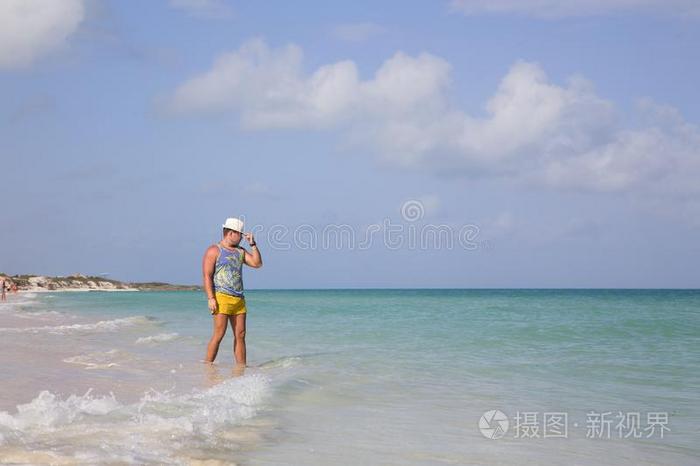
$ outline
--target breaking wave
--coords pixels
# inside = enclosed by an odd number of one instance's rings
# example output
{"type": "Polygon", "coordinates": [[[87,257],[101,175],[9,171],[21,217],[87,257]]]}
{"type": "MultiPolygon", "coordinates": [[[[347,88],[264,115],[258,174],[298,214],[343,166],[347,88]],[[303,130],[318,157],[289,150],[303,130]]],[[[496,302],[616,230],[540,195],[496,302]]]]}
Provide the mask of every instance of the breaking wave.
{"type": "Polygon", "coordinates": [[[162,333],[154,335],[145,337],[138,338],[135,342],[135,344],[155,344],[164,342],[171,341],[179,337],[179,333],[162,333]]]}
{"type": "Polygon", "coordinates": [[[228,434],[243,421],[254,417],[261,408],[270,391],[270,381],[259,373],[229,379],[208,389],[195,389],[188,394],[176,395],[168,391],[161,392],[154,390],[147,391],[136,404],[121,404],[113,394],[106,396],[94,396],[91,389],[82,395],[71,395],[65,399],[49,391],[42,391],[31,402],[17,406],[17,413],[0,412],[0,456],[5,457],[10,453],[29,462],[41,462],[35,454],[52,455],[51,445],[63,444],[62,453],[69,453],[71,459],[80,458],[88,462],[124,461],[137,463],[162,462],[166,459],[181,454],[180,447],[186,445],[202,447],[226,444],[228,434]]]}
{"type": "Polygon", "coordinates": [[[0,328],[0,333],[39,333],[64,334],[86,332],[108,332],[115,331],[123,327],[143,325],[152,325],[160,323],[156,318],[145,316],[134,316],[132,317],[122,318],[91,323],[50,326],[18,327],[0,328]]]}

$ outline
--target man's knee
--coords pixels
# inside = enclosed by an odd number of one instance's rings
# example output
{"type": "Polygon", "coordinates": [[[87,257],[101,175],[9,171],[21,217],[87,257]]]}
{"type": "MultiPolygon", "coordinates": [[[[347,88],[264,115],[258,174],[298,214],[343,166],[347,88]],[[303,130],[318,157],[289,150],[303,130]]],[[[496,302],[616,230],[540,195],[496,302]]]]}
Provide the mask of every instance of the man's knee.
{"type": "Polygon", "coordinates": [[[226,328],[222,328],[224,329],[216,329],[213,333],[212,340],[220,342],[224,337],[226,332],[226,328]]]}
{"type": "Polygon", "coordinates": [[[236,330],[235,334],[235,338],[240,341],[245,339],[246,332],[244,328],[243,330],[236,330]]]}

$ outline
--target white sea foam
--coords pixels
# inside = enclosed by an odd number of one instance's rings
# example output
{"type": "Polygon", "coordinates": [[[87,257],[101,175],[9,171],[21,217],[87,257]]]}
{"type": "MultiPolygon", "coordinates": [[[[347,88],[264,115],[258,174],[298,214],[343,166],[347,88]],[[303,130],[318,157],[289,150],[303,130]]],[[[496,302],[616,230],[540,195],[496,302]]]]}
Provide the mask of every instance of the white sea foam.
{"type": "Polygon", "coordinates": [[[179,337],[179,333],[162,333],[154,335],[145,337],[138,338],[135,342],[135,344],[155,344],[164,342],[171,341],[179,337]]]}
{"type": "Polygon", "coordinates": [[[37,295],[28,293],[25,293],[17,295],[13,294],[9,294],[7,301],[0,301],[0,310],[14,310],[18,308],[22,308],[33,305],[37,303],[35,299],[37,295]]]}
{"type": "Polygon", "coordinates": [[[4,316],[8,316],[12,318],[19,318],[27,320],[49,320],[57,318],[69,318],[73,319],[77,316],[63,312],[47,308],[46,303],[36,300],[36,293],[22,293],[18,294],[10,294],[7,301],[0,302],[0,311],[4,316]]]}
{"type": "MultiPolygon", "coordinates": [[[[16,317],[30,319],[37,318],[62,317],[66,317],[66,315],[60,312],[52,310],[40,310],[36,311],[17,312],[14,314],[16,317]]],[[[76,316],[67,316],[73,318],[76,316]]]]}
{"type": "Polygon", "coordinates": [[[79,355],[63,359],[63,362],[85,366],[85,369],[104,369],[119,366],[134,360],[134,356],[129,353],[114,349],[104,352],[98,352],[79,355]]]}
{"type": "Polygon", "coordinates": [[[81,396],[71,395],[66,400],[61,400],[54,394],[48,391],[43,391],[33,400],[29,403],[17,406],[17,414],[13,416],[5,412],[0,412],[0,427],[9,429],[10,431],[31,432],[37,432],[72,423],[79,419],[83,419],[87,415],[104,415],[121,407],[113,395],[98,398],[91,396],[91,390],[81,396]]]}
{"type": "Polygon", "coordinates": [[[64,399],[48,391],[43,391],[29,403],[17,406],[17,413],[0,412],[0,450],[0,458],[8,451],[17,456],[19,451],[29,455],[26,445],[38,446],[58,443],[64,446],[63,453],[69,453],[75,458],[80,457],[114,461],[127,459],[136,463],[162,462],[164,458],[172,458],[183,444],[220,445],[219,437],[244,420],[255,416],[269,394],[270,381],[258,373],[229,379],[207,390],[196,389],[189,393],[177,395],[170,391],[162,392],[150,390],[135,404],[122,404],[113,396],[93,396],[90,390],[82,396],[72,395],[64,399]]]}
{"type": "Polygon", "coordinates": [[[123,327],[142,325],[151,325],[158,322],[156,318],[145,316],[134,316],[129,317],[84,324],[76,324],[52,326],[16,327],[0,328],[0,333],[43,333],[62,334],[86,332],[108,332],[117,330],[123,327]]]}
{"type": "Polygon", "coordinates": [[[258,365],[258,368],[262,369],[283,368],[288,368],[296,366],[302,364],[303,361],[301,356],[287,356],[281,358],[275,359],[258,365]]]}
{"type": "Polygon", "coordinates": [[[190,394],[175,396],[167,392],[160,392],[153,390],[145,394],[138,406],[138,418],[142,423],[145,418],[152,422],[159,418],[158,422],[166,421],[172,417],[167,414],[176,411],[184,414],[187,422],[183,422],[182,416],[176,417],[178,425],[183,426],[188,430],[190,423],[193,430],[206,434],[212,434],[216,426],[248,418],[254,416],[268,392],[270,380],[258,374],[253,374],[229,379],[206,390],[196,390],[190,394]]]}

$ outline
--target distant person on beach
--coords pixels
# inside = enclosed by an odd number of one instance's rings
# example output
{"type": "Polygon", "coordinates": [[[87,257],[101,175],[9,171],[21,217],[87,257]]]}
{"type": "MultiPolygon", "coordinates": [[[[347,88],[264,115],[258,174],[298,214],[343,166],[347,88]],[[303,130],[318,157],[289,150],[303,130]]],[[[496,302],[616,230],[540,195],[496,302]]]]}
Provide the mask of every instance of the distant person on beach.
{"type": "Polygon", "coordinates": [[[6,288],[6,283],[4,279],[0,279],[0,287],[1,289],[0,294],[1,292],[0,300],[5,301],[6,299],[6,293],[5,286],[6,288]]]}
{"type": "Polygon", "coordinates": [[[213,334],[208,344],[205,362],[212,363],[216,357],[220,343],[224,336],[229,322],[234,333],[233,352],[236,364],[245,367],[246,363],[246,348],[245,344],[246,318],[247,311],[245,301],[242,277],[242,264],[255,268],[262,267],[261,255],[252,233],[243,233],[243,221],[237,218],[228,218],[223,225],[222,239],[217,245],[212,245],[206,250],[203,260],[203,274],[204,290],[208,299],[208,307],[213,317],[213,334]],[[243,236],[249,244],[252,252],[246,250],[239,245],[243,236]]]}

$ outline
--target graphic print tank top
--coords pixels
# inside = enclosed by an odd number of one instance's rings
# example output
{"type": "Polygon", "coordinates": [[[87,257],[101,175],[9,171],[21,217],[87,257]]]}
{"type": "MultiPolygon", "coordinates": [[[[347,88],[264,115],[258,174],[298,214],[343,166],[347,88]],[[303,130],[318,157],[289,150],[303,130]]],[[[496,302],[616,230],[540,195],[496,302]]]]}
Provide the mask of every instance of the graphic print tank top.
{"type": "Polygon", "coordinates": [[[219,255],[216,262],[213,280],[214,284],[214,291],[217,292],[239,297],[243,297],[242,269],[244,254],[244,250],[240,248],[231,251],[217,244],[219,251],[219,255]]]}

